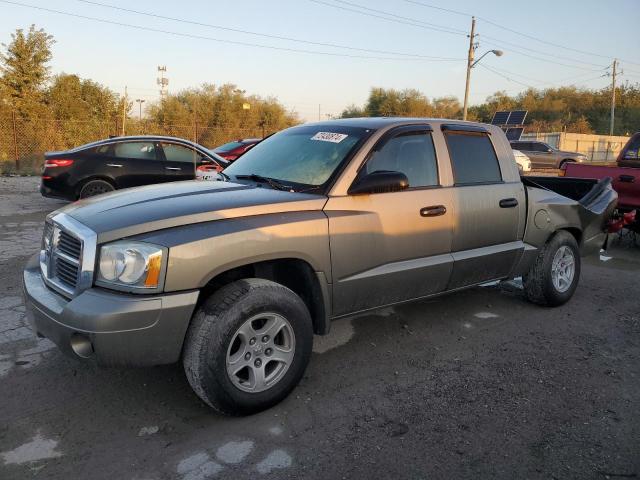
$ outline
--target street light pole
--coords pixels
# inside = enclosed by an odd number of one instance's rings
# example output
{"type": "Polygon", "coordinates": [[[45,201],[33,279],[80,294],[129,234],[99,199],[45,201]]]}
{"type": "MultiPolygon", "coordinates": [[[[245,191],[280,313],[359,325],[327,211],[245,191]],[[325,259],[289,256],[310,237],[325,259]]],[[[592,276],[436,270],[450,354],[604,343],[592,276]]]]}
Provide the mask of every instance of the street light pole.
{"type": "Polygon", "coordinates": [[[136,99],[136,101],[139,105],[139,121],[141,121],[141,117],[142,105],[145,101],[144,99],[136,99]]]}
{"type": "Polygon", "coordinates": [[[468,56],[466,75],[466,81],[464,101],[463,112],[463,120],[467,120],[468,101],[470,85],[470,80],[471,70],[474,59],[474,55],[475,47],[474,42],[475,36],[475,17],[472,17],[472,21],[471,30],[469,38],[470,38],[468,56]]]}

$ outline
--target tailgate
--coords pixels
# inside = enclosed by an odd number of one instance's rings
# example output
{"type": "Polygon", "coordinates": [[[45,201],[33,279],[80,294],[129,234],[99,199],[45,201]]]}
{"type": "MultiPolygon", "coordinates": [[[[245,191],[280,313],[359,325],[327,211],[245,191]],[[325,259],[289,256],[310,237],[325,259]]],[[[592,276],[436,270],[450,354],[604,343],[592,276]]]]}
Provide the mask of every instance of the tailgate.
{"type": "Polygon", "coordinates": [[[566,164],[565,177],[600,179],[607,177],[611,177],[613,181],[613,187],[618,194],[618,203],[620,207],[632,208],[636,208],[640,207],[640,168],[623,167],[613,166],[603,166],[572,163],[566,164]]]}

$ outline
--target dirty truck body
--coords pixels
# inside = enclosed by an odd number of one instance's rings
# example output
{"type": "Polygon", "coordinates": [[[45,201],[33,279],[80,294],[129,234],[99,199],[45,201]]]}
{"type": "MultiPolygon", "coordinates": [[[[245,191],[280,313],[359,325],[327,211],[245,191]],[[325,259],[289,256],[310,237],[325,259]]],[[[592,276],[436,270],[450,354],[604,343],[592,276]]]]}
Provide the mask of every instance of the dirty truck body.
{"type": "Polygon", "coordinates": [[[24,289],[36,332],[53,340],[66,353],[106,365],[147,366],[183,361],[191,386],[206,403],[225,413],[247,413],[265,408],[284,398],[298,381],[308,362],[313,334],[328,334],[332,319],[368,310],[449,292],[490,281],[524,276],[527,296],[536,303],[558,305],[569,299],[578,283],[580,256],[599,251],[605,240],[605,224],[618,198],[608,184],[557,178],[552,185],[542,177],[522,182],[509,143],[499,128],[489,125],[444,120],[403,119],[352,119],[297,126],[270,137],[225,170],[224,182],[181,182],[125,190],[70,204],[47,217],[42,251],[29,262],[24,273],[24,289]],[[297,162],[264,179],[269,160],[285,162],[294,154],[297,162]]]}

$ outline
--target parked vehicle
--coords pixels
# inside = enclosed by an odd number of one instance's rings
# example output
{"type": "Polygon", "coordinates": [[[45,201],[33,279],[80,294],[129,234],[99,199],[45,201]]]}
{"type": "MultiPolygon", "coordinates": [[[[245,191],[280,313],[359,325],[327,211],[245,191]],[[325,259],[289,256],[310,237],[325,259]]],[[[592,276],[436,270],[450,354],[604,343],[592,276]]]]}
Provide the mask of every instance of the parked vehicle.
{"type": "Polygon", "coordinates": [[[618,156],[617,159],[618,166],[625,167],[640,167],[640,132],[636,132],[628,141],[624,147],[623,147],[618,156]]]}
{"type": "Polygon", "coordinates": [[[240,156],[262,140],[258,138],[249,138],[245,139],[240,139],[222,145],[213,149],[214,152],[229,161],[235,161],[240,156]]]}
{"type": "Polygon", "coordinates": [[[159,136],[130,136],[128,137],[117,137],[88,144],[66,151],[46,153],[40,189],[43,196],[62,198],[72,201],[97,195],[124,188],[196,178],[196,170],[221,170],[228,165],[227,161],[199,145],[183,139],[159,136]]]}
{"type": "Polygon", "coordinates": [[[520,141],[510,141],[512,149],[521,151],[530,158],[533,169],[550,168],[558,169],[568,163],[580,163],[588,161],[586,155],[576,152],[565,151],[559,150],[543,142],[537,141],[518,140],[520,141]]]}
{"type": "Polygon", "coordinates": [[[531,165],[531,161],[528,156],[518,150],[513,150],[514,157],[519,170],[521,173],[530,172],[532,168],[531,165]]]}
{"type": "Polygon", "coordinates": [[[539,305],[556,306],[569,301],[578,285],[582,255],[599,252],[606,238],[607,221],[618,199],[609,182],[553,177],[520,177],[508,141],[498,126],[438,119],[371,118],[338,120],[288,128],[261,142],[219,175],[227,181],[181,183],[133,189],[69,205],[47,216],[41,252],[30,260],[23,274],[26,302],[35,330],[70,355],[108,365],[147,366],[182,361],[189,383],[204,402],[223,413],[245,414],[265,409],[286,397],[300,380],[310,359],[314,334],[327,334],[334,319],[403,302],[430,297],[488,282],[523,276],[525,297],[539,305]]]}
{"type": "MultiPolygon", "coordinates": [[[[634,211],[640,211],[640,162],[638,152],[640,145],[640,133],[636,133],[627,143],[618,156],[617,166],[579,164],[567,164],[563,172],[566,177],[595,179],[612,178],[613,186],[619,197],[618,210],[622,213],[630,213],[634,211]]],[[[636,216],[634,221],[628,226],[632,230],[640,234],[640,217],[636,216]]]]}

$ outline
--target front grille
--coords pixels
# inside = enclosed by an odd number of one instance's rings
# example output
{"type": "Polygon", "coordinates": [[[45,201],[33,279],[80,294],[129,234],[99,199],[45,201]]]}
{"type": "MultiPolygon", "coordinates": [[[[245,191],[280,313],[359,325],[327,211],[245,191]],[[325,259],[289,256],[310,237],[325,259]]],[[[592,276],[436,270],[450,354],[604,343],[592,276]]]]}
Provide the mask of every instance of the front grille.
{"type": "Polygon", "coordinates": [[[82,244],[80,240],[72,236],[64,230],[60,230],[57,245],[58,250],[74,259],[79,260],[81,256],[82,248],[82,244]]]}
{"type": "Polygon", "coordinates": [[[97,241],[96,233],[78,221],[64,213],[58,213],[47,219],[44,228],[42,247],[40,254],[40,266],[44,282],[50,287],[68,298],[72,298],[93,285],[93,271],[96,253],[97,241]]]}
{"type": "Polygon", "coordinates": [[[78,279],[79,265],[72,263],[68,261],[62,257],[56,257],[55,262],[55,278],[64,284],[71,289],[75,289],[78,279]]]}

